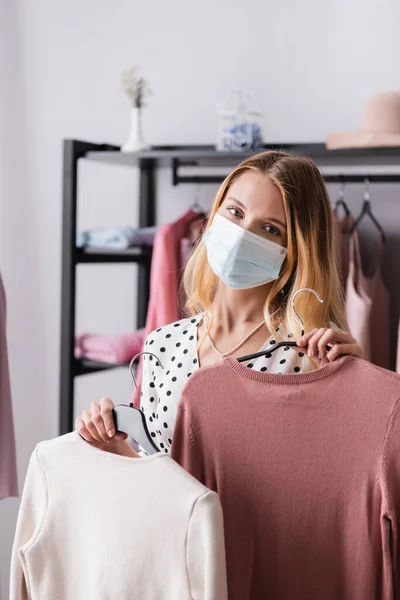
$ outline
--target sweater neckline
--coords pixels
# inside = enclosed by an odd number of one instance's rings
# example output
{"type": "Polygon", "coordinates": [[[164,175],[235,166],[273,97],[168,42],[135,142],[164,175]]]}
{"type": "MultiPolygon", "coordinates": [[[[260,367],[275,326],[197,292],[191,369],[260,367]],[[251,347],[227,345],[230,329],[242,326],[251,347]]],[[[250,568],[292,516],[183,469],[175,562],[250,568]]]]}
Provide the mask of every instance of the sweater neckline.
{"type": "Polygon", "coordinates": [[[75,431],[76,437],[79,442],[85,445],[89,452],[96,453],[104,457],[114,460],[122,462],[128,462],[132,464],[142,464],[151,462],[157,459],[170,456],[167,454],[162,452],[158,452],[154,454],[147,456],[141,456],[137,457],[129,456],[125,456],[108,452],[96,447],[91,445],[82,438],[77,431],[75,431]]]}
{"type": "Polygon", "coordinates": [[[345,365],[357,359],[349,355],[338,359],[321,368],[305,373],[283,374],[262,372],[251,369],[239,362],[234,358],[226,358],[223,362],[236,373],[245,378],[265,383],[276,384],[300,384],[309,383],[324,379],[339,370],[345,365]]]}

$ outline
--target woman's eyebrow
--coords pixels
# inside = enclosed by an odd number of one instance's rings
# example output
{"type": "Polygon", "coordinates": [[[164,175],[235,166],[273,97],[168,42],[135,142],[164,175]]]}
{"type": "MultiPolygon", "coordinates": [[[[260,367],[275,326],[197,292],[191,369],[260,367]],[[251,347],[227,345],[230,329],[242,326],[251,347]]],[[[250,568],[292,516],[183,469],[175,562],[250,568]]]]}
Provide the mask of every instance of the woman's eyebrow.
{"type": "Polygon", "coordinates": [[[231,200],[238,204],[244,209],[246,209],[245,205],[238,200],[237,198],[230,196],[226,198],[228,199],[226,200],[231,200]]]}
{"type": "Polygon", "coordinates": [[[274,222],[280,225],[285,228],[286,228],[286,224],[280,220],[272,217],[273,218],[267,218],[264,220],[274,222]]]}

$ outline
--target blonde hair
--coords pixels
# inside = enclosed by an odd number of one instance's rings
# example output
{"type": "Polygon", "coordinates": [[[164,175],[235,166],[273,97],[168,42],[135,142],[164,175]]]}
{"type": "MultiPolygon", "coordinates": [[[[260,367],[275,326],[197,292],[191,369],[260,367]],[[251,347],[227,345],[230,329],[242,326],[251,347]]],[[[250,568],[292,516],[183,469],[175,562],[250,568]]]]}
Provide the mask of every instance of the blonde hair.
{"type": "MultiPolygon", "coordinates": [[[[321,305],[313,294],[305,292],[296,297],[295,307],[304,322],[306,332],[314,328],[330,327],[331,321],[341,329],[348,331],[345,315],[342,288],[333,250],[332,210],[324,181],[317,167],[311,159],[276,151],[266,151],[248,158],[228,175],[220,187],[211,210],[206,229],[210,226],[232,183],[246,172],[259,172],[269,177],[282,194],[287,226],[287,255],[278,278],[271,287],[264,304],[264,315],[267,327],[271,332],[280,324],[287,333],[300,335],[300,326],[291,308],[291,301],[297,290],[307,287],[314,289],[325,302],[321,305]]],[[[192,315],[204,311],[209,315],[216,293],[218,280],[208,263],[205,245],[201,240],[188,263],[184,275],[183,282],[187,298],[186,306],[192,315]]]]}

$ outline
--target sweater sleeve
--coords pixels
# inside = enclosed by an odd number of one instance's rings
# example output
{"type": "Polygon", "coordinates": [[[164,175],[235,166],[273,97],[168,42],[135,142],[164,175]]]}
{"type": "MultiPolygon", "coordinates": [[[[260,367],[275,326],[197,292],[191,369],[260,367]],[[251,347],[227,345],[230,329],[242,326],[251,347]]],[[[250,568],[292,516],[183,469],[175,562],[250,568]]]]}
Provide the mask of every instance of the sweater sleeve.
{"type": "Polygon", "coordinates": [[[28,600],[31,596],[29,585],[29,575],[26,568],[25,553],[35,542],[41,530],[47,510],[48,498],[46,477],[39,456],[39,450],[37,446],[31,457],[22,494],[11,558],[10,581],[10,600],[28,600]]]}
{"type": "Polygon", "coordinates": [[[383,526],[383,548],[385,559],[385,565],[388,565],[386,576],[390,579],[395,591],[394,596],[396,598],[400,597],[400,538],[399,534],[400,520],[400,400],[398,400],[394,409],[389,423],[383,448],[382,463],[383,507],[383,512],[386,522],[383,526]],[[384,525],[389,522],[389,526],[384,525]]]}
{"type": "Polygon", "coordinates": [[[188,472],[202,483],[205,484],[205,475],[201,452],[198,447],[197,439],[188,414],[181,402],[178,406],[171,448],[171,457],[188,472]]]}
{"type": "Polygon", "coordinates": [[[218,496],[215,492],[208,491],[196,501],[189,524],[187,546],[187,565],[192,600],[227,600],[228,596],[227,591],[226,565],[224,539],[223,520],[222,510],[218,496]]]}

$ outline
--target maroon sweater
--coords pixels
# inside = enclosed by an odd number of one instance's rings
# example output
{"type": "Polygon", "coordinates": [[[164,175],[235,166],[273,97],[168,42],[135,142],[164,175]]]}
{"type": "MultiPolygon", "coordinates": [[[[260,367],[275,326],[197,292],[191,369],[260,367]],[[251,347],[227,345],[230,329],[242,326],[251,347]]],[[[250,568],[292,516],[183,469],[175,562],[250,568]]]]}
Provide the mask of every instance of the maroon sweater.
{"type": "Polygon", "coordinates": [[[311,373],[284,375],[256,372],[231,359],[195,372],[185,386],[179,406],[172,447],[172,457],[209,488],[219,493],[224,515],[229,593],[229,600],[363,600],[400,598],[399,566],[400,472],[400,377],[363,361],[347,357],[311,373]]]}

